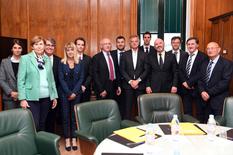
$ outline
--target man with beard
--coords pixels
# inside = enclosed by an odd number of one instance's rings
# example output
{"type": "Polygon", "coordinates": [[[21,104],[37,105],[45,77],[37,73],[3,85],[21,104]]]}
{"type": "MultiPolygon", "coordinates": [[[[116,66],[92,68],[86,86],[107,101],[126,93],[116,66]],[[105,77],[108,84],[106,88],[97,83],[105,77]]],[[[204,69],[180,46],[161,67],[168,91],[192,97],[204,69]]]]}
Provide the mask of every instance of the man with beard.
{"type": "Polygon", "coordinates": [[[148,54],[146,63],[148,66],[149,71],[147,81],[146,93],[148,94],[153,93],[177,93],[178,72],[178,70],[177,65],[175,57],[172,53],[165,52],[164,47],[164,41],[159,38],[155,40],[154,45],[156,52],[151,52],[148,54]]]}
{"type": "MultiPolygon", "coordinates": [[[[115,57],[115,59],[116,59],[118,63],[117,67],[118,67],[117,69],[120,80],[120,88],[121,86],[121,85],[123,78],[121,75],[119,70],[121,62],[120,61],[120,60],[122,56],[125,51],[125,37],[123,36],[118,36],[116,39],[116,45],[117,49],[112,51],[111,54],[112,52],[113,57],[115,57]]],[[[124,107],[123,100],[123,93],[122,93],[118,96],[117,96],[116,100],[118,103],[119,109],[122,117],[124,115],[123,112],[124,114],[125,105],[124,107]]]]}

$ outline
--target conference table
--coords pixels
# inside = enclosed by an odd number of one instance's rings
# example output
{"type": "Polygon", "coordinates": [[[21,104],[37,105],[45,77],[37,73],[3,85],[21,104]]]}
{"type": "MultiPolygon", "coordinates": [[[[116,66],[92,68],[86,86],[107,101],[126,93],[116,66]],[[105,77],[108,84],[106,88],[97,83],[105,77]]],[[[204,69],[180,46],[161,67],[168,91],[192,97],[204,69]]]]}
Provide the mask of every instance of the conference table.
{"type": "MultiPolygon", "coordinates": [[[[161,128],[160,128],[159,124],[152,124],[156,134],[161,135],[161,136],[155,139],[153,144],[149,144],[143,143],[135,147],[131,148],[127,146],[121,144],[108,138],[105,139],[100,143],[95,151],[94,155],[143,155],[141,154],[148,155],[233,155],[233,139],[227,139],[221,135],[223,135],[226,136],[226,131],[228,131],[230,128],[219,126],[216,127],[216,135],[220,134],[221,137],[217,136],[210,137],[206,135],[179,135],[175,140],[173,135],[165,135],[161,128]],[[219,133],[225,133],[224,135],[219,133]]],[[[207,124],[197,124],[203,131],[207,132],[207,124]]],[[[147,125],[143,125],[136,127],[146,131],[147,125]]]]}

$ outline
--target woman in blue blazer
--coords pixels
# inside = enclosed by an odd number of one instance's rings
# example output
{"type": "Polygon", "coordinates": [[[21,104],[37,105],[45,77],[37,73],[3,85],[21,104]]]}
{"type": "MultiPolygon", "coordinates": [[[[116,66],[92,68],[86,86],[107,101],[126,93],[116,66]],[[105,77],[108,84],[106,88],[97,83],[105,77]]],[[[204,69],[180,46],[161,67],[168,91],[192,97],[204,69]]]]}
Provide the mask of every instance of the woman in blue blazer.
{"type": "Polygon", "coordinates": [[[81,102],[80,101],[81,89],[81,85],[84,79],[84,75],[83,68],[81,64],[79,61],[77,54],[77,50],[75,44],[72,42],[70,42],[65,45],[64,50],[64,58],[62,59],[58,69],[59,75],[59,80],[61,88],[61,106],[63,117],[63,123],[65,142],[65,149],[68,151],[72,150],[71,149],[71,145],[70,140],[72,140],[72,148],[73,150],[77,150],[77,145],[75,133],[76,127],[75,117],[74,110],[74,105],[81,102]]]}
{"type": "Polygon", "coordinates": [[[20,60],[19,66],[17,83],[18,91],[18,98],[20,101],[20,106],[23,108],[29,108],[32,113],[37,130],[45,130],[45,123],[48,112],[50,107],[55,108],[57,104],[56,98],[58,97],[53,73],[50,58],[44,54],[45,40],[40,36],[34,36],[31,42],[32,51],[26,55],[22,56],[20,60]]]}

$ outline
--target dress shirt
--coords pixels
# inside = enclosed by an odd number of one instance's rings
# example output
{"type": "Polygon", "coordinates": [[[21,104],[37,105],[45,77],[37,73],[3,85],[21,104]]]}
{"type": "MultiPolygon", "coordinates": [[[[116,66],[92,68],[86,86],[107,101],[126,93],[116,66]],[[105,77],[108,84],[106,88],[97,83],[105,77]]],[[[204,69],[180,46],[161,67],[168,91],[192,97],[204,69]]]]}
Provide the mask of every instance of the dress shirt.
{"type": "MultiPolygon", "coordinates": [[[[192,69],[193,64],[198,52],[198,51],[197,49],[194,53],[193,51],[193,54],[190,67],[189,71],[189,75],[192,69]]],[[[187,61],[188,64],[189,57],[187,61]]],[[[188,54],[190,55],[189,51],[188,54]]],[[[186,63],[186,67],[187,65],[186,63]]]]}
{"type": "Polygon", "coordinates": [[[160,55],[159,55],[160,53],[163,61],[163,65],[165,61],[164,62],[165,58],[165,51],[160,52],[162,53],[158,52],[157,53],[157,59],[159,63],[160,61],[160,55]]]}
{"type": "Polygon", "coordinates": [[[180,60],[180,50],[179,49],[177,51],[173,50],[172,51],[172,52],[175,56],[178,64],[180,60]],[[175,53],[176,53],[176,54],[175,55],[175,53]]]}
{"type": "MultiPolygon", "coordinates": [[[[107,63],[108,69],[110,74],[110,68],[108,58],[108,52],[103,51],[104,56],[107,63]]],[[[116,79],[116,75],[115,70],[114,62],[110,53],[109,51],[110,57],[111,61],[112,59],[114,73],[114,79],[116,79]]]]}
{"type": "MultiPolygon", "coordinates": [[[[220,56],[218,56],[213,60],[208,60],[210,61],[208,62],[213,61],[213,63],[211,67],[209,79],[210,79],[210,78],[212,74],[212,72],[220,56]]],[[[208,67],[208,66],[207,65],[207,67],[208,67]]]]}
{"type": "Polygon", "coordinates": [[[50,56],[49,57],[49,58],[51,62],[52,68],[53,66],[53,58],[54,60],[53,55],[52,55],[50,56]]]}
{"type": "Polygon", "coordinates": [[[124,51],[117,50],[117,55],[118,61],[118,65],[120,65],[120,59],[121,55],[124,51]]]}
{"type": "Polygon", "coordinates": [[[132,56],[134,69],[136,69],[137,61],[138,54],[138,50],[134,51],[132,48],[132,56]]]}

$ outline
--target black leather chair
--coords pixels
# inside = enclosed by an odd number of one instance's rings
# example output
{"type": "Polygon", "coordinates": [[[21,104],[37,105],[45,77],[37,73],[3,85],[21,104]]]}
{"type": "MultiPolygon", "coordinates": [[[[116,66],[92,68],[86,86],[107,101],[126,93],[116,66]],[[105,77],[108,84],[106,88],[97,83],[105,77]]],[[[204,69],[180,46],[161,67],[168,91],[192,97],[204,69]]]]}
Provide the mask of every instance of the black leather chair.
{"type": "Polygon", "coordinates": [[[157,123],[170,122],[172,119],[174,114],[177,114],[180,121],[183,122],[199,122],[199,121],[191,116],[187,115],[184,115],[182,111],[182,101],[179,95],[175,94],[167,93],[155,93],[153,94],[148,94],[140,95],[138,98],[138,110],[139,114],[137,118],[136,119],[142,124],[153,123],[157,123]]]}
{"type": "Polygon", "coordinates": [[[19,109],[12,109],[14,110],[9,110],[1,112],[0,113],[0,154],[3,155],[59,155],[60,153],[58,147],[58,141],[60,137],[54,134],[52,134],[44,132],[36,132],[34,123],[31,112],[29,110],[19,109]]]}
{"type": "Polygon", "coordinates": [[[229,127],[233,128],[233,97],[227,97],[226,99],[225,97],[224,103],[222,116],[216,116],[215,118],[216,120],[220,125],[229,127]]]}
{"type": "Polygon", "coordinates": [[[79,139],[80,146],[80,150],[83,155],[93,155],[94,152],[98,144],[107,137],[113,133],[113,131],[126,127],[140,125],[136,122],[128,121],[127,120],[121,121],[121,119],[118,107],[116,101],[112,100],[97,100],[74,105],[75,109],[77,125],[78,130],[77,131],[77,136],[79,139]]]}

